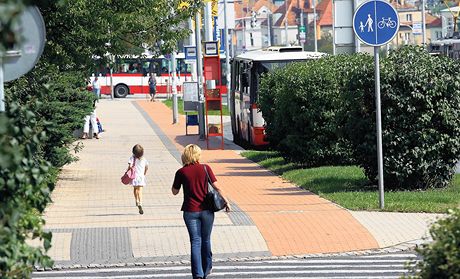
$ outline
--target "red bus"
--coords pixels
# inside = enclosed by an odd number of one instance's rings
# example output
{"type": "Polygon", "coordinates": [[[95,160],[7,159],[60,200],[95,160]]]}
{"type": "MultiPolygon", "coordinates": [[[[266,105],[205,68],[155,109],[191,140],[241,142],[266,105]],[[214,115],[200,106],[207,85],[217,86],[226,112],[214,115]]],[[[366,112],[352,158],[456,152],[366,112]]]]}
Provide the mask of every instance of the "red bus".
{"type": "MultiPolygon", "coordinates": [[[[129,95],[138,94],[148,94],[149,90],[148,81],[150,73],[155,73],[157,81],[157,95],[163,95],[172,93],[172,69],[172,63],[170,59],[163,56],[157,57],[146,56],[142,57],[124,56],[115,59],[115,66],[111,77],[109,68],[101,65],[90,78],[91,84],[97,74],[101,87],[101,94],[111,95],[111,85],[113,84],[115,98],[123,98],[129,95]]],[[[178,92],[180,94],[183,81],[192,81],[191,69],[192,65],[185,62],[185,57],[183,53],[176,54],[176,69],[178,92]]],[[[225,57],[221,58],[222,76],[221,92],[226,93],[225,57]]]]}

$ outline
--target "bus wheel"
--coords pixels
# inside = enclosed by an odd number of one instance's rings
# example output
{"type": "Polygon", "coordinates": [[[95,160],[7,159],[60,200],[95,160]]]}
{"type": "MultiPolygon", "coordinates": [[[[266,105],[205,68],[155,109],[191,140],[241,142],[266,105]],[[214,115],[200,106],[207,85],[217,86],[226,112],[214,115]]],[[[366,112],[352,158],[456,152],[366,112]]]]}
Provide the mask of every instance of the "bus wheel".
{"type": "Polygon", "coordinates": [[[114,90],[114,96],[117,98],[124,98],[129,94],[129,90],[128,86],[127,86],[123,84],[120,84],[116,86],[114,90]]]}

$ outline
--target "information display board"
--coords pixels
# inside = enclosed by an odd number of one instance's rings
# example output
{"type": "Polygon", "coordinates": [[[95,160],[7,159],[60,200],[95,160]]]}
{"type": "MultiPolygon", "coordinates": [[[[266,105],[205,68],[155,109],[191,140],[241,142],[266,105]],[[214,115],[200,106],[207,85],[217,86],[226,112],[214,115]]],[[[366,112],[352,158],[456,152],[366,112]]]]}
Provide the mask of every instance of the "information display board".
{"type": "Polygon", "coordinates": [[[184,108],[184,112],[193,112],[198,111],[198,107],[199,103],[198,94],[197,82],[184,82],[182,86],[183,96],[184,108]]]}

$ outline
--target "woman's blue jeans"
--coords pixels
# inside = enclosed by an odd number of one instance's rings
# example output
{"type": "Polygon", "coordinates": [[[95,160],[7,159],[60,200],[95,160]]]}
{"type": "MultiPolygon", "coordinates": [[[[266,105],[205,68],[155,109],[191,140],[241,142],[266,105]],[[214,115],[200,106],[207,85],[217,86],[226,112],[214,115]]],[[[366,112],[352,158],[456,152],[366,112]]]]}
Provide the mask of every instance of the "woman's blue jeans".
{"type": "Polygon", "coordinates": [[[193,278],[204,277],[208,275],[211,270],[212,266],[211,236],[214,219],[214,212],[206,210],[198,212],[184,212],[183,217],[189,234],[191,246],[191,265],[193,278]]]}

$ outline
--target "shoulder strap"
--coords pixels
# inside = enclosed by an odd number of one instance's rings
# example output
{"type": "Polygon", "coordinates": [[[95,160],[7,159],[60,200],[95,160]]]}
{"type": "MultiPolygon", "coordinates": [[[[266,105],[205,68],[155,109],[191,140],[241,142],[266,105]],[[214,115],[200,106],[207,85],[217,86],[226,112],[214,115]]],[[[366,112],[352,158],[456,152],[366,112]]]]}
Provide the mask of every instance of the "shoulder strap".
{"type": "Polygon", "coordinates": [[[210,179],[209,175],[207,171],[206,165],[203,165],[206,175],[206,181],[205,185],[207,185],[208,191],[208,192],[212,192],[213,191],[212,187],[212,183],[210,179]]]}

